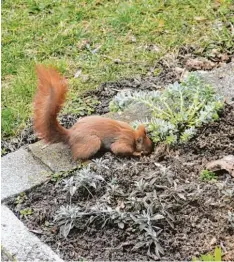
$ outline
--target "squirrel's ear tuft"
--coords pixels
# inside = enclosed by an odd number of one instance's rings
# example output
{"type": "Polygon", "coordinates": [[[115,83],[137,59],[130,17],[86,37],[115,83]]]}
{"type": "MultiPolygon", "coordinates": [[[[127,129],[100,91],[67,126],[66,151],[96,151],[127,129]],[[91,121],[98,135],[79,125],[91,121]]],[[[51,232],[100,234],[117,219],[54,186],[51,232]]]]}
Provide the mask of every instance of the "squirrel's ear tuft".
{"type": "Polygon", "coordinates": [[[146,136],[146,132],[145,127],[144,125],[139,125],[141,126],[138,126],[137,130],[138,136],[146,136]]]}

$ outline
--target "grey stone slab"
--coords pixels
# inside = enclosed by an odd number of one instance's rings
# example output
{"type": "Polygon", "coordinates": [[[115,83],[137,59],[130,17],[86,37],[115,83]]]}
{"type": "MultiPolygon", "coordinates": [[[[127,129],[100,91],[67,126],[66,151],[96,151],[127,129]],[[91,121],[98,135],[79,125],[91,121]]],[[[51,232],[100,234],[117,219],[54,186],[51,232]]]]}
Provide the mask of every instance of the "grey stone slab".
{"type": "Polygon", "coordinates": [[[13,213],[8,207],[2,205],[1,210],[1,244],[3,248],[5,253],[7,253],[9,259],[9,255],[13,257],[15,261],[58,261],[62,262],[63,260],[51,250],[51,248],[45,244],[41,242],[39,238],[30,232],[28,230],[23,224],[13,213]]]}
{"type": "Polygon", "coordinates": [[[138,104],[135,104],[131,105],[122,112],[112,112],[105,114],[105,117],[108,117],[116,120],[123,121],[130,123],[136,121],[141,121],[146,119],[147,118],[151,119],[151,113],[149,109],[146,106],[142,105],[141,104],[140,108],[138,104]]]}
{"type": "Polygon", "coordinates": [[[72,158],[71,151],[68,146],[67,146],[62,143],[58,143],[49,145],[45,145],[44,141],[40,141],[36,143],[35,144],[29,145],[29,149],[32,153],[34,156],[38,158],[54,172],[65,171],[71,170],[77,166],[78,162],[76,162],[72,161],[72,158]]]}
{"type": "Polygon", "coordinates": [[[22,148],[1,158],[1,199],[2,201],[6,198],[14,195],[24,191],[31,188],[36,185],[40,184],[48,179],[48,175],[51,171],[45,166],[35,159],[34,160],[33,156],[26,150],[22,148]]]}
{"type": "Polygon", "coordinates": [[[229,103],[234,97],[234,62],[231,62],[219,68],[215,69],[211,71],[199,71],[199,72],[207,83],[211,84],[217,91],[219,93],[225,97],[229,103]]]}

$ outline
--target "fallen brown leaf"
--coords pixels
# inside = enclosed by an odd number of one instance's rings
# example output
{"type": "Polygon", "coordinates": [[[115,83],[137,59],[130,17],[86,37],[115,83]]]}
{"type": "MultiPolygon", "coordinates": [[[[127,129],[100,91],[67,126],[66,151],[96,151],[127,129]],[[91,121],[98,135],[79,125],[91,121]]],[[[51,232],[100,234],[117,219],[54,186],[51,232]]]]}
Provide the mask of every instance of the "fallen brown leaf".
{"type": "Polygon", "coordinates": [[[195,20],[199,22],[205,21],[208,19],[206,17],[202,16],[195,16],[194,19],[195,20]]]}
{"type": "Polygon", "coordinates": [[[208,59],[200,57],[201,58],[189,58],[186,62],[186,68],[189,70],[194,70],[192,69],[201,70],[210,70],[212,69],[217,65],[213,62],[208,60],[208,59]]]}
{"type": "Polygon", "coordinates": [[[230,155],[226,156],[221,159],[212,161],[207,163],[205,167],[208,170],[215,172],[222,170],[226,170],[228,173],[234,177],[234,157],[233,155],[230,155]]]}

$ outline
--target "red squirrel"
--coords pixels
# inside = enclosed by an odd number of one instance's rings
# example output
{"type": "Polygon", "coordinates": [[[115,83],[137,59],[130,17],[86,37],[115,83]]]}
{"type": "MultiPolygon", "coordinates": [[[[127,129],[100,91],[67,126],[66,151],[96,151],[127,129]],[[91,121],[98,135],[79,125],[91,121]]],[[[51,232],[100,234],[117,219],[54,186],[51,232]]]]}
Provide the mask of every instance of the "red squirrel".
{"type": "Polygon", "coordinates": [[[73,159],[87,160],[89,159],[102,149],[109,151],[117,155],[128,156],[137,156],[146,155],[152,152],[153,146],[152,142],[146,134],[145,126],[141,125],[135,130],[128,124],[124,122],[114,120],[100,116],[90,116],[84,117],[77,121],[70,129],[66,129],[60,125],[57,119],[57,116],[63,105],[68,89],[66,79],[51,67],[46,67],[42,65],[37,65],[36,70],[38,81],[38,87],[34,102],[34,129],[39,138],[43,139],[48,143],[55,143],[62,142],[69,145],[72,151],[73,159]]]}

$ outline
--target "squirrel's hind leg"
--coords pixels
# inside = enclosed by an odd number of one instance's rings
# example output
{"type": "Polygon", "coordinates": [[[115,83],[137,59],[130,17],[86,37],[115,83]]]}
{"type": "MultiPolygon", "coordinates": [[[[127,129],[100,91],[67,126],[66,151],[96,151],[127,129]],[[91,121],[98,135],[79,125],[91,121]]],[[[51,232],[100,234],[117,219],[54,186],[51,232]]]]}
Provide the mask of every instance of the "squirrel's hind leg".
{"type": "Polygon", "coordinates": [[[118,141],[114,143],[111,146],[111,151],[116,155],[128,156],[132,156],[134,152],[133,148],[129,145],[127,145],[127,144],[123,142],[118,141]]]}
{"type": "Polygon", "coordinates": [[[93,156],[100,150],[101,146],[101,141],[99,137],[95,136],[91,136],[87,137],[77,138],[71,145],[72,152],[74,160],[81,159],[81,160],[85,160],[89,159],[93,156]]]}

